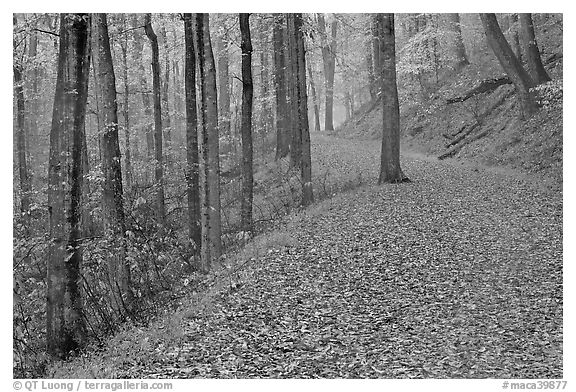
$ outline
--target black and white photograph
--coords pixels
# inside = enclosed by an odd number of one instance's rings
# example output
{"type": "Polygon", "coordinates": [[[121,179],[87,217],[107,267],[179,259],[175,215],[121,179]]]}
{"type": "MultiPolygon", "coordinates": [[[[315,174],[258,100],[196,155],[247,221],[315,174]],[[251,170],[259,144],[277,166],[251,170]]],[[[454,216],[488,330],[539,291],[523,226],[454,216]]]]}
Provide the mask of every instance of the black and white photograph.
{"type": "MultiPolygon", "coordinates": [[[[146,3],[132,13],[12,13],[12,255],[13,259],[12,390],[201,390],[193,379],[237,380],[376,379],[375,390],[403,390],[404,381],[419,380],[415,390],[432,390],[432,380],[457,381],[459,392],[472,385],[488,391],[523,389],[571,390],[566,369],[563,234],[563,13],[377,13],[371,12],[229,13],[146,12],[146,3]]],[[[194,10],[195,3],[181,4],[180,11],[194,10]]],[[[65,9],[83,10],[80,2],[65,9]]],[[[328,3],[316,11],[330,11],[328,3]]]]}

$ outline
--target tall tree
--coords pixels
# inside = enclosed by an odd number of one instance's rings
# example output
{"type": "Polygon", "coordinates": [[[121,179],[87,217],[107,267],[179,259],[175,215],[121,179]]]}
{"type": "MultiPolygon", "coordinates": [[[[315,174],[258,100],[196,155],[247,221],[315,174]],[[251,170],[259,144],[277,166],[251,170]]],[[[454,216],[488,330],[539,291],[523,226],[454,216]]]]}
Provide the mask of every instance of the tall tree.
{"type": "Polygon", "coordinates": [[[288,155],[289,151],[289,136],[288,132],[287,115],[288,108],[286,98],[287,94],[286,77],[286,70],[284,33],[284,20],[285,18],[283,14],[276,14],[274,17],[273,36],[274,62],[274,77],[276,104],[276,154],[275,159],[277,160],[288,155]]]}
{"type": "Polygon", "coordinates": [[[394,14],[377,14],[376,17],[380,53],[381,69],[380,68],[383,112],[383,130],[381,156],[381,165],[378,183],[396,183],[408,181],[401,168],[400,161],[400,120],[396,73],[395,37],[394,24],[394,14]]]}
{"type": "Polygon", "coordinates": [[[469,64],[469,61],[466,52],[462,37],[460,18],[459,13],[450,13],[446,15],[448,15],[449,27],[452,31],[454,35],[454,39],[453,43],[454,47],[454,52],[456,60],[456,65],[455,67],[457,70],[469,64]]]}
{"type": "Polygon", "coordinates": [[[326,32],[326,24],[324,16],[321,12],[318,16],[318,24],[321,42],[321,48],[324,68],[325,84],[325,130],[329,131],[334,130],[333,121],[334,80],[335,70],[336,48],[337,27],[338,23],[336,17],[330,22],[331,32],[330,39],[326,32]]]}
{"type": "Polygon", "coordinates": [[[200,205],[199,174],[198,139],[197,124],[196,79],[196,65],[193,35],[194,35],[192,19],[192,14],[186,13],[184,17],[185,51],[185,81],[186,113],[186,143],[187,147],[186,154],[187,161],[186,176],[187,184],[188,218],[189,236],[194,245],[195,251],[198,252],[201,246],[200,205]]]}
{"type": "MultiPolygon", "coordinates": [[[[128,71],[128,47],[129,45],[128,34],[124,34],[120,41],[122,63],[123,95],[122,112],[124,123],[124,132],[126,144],[125,151],[125,167],[126,189],[128,195],[131,195],[133,174],[132,163],[132,158],[131,135],[129,115],[129,97],[130,93],[128,71]]],[[[126,15],[121,13],[121,21],[123,30],[127,30],[126,15]]]]}
{"type": "Polygon", "coordinates": [[[211,267],[211,263],[219,258],[221,253],[220,185],[219,140],[216,80],[216,71],[210,35],[208,13],[193,14],[194,46],[197,66],[199,74],[200,98],[200,133],[199,137],[200,153],[201,222],[201,270],[208,271],[211,267]]]}
{"type": "Polygon", "coordinates": [[[165,211],[165,203],[163,177],[164,177],[163,160],[162,127],[162,117],[160,75],[159,50],[157,36],[153,29],[151,19],[151,14],[147,13],[145,16],[145,33],[150,41],[152,52],[153,98],[154,96],[154,130],[155,162],[156,199],[158,220],[161,224],[165,223],[166,212],[165,211]]]}
{"type": "Polygon", "coordinates": [[[171,122],[169,104],[169,87],[171,62],[170,61],[171,55],[165,27],[161,25],[160,32],[161,41],[164,48],[164,76],[161,82],[162,88],[161,87],[162,117],[164,129],[165,141],[167,146],[170,146],[171,142],[171,122]]]}
{"type": "MultiPolygon", "coordinates": [[[[112,290],[120,297],[128,294],[129,268],[125,261],[125,219],[123,203],[123,194],[120,151],[118,135],[118,117],[116,83],[108,31],[107,15],[101,13],[92,15],[92,31],[95,37],[93,51],[93,61],[96,79],[94,84],[99,91],[100,104],[99,105],[103,128],[99,131],[102,154],[102,168],[104,179],[102,186],[102,207],[104,226],[104,234],[113,248],[112,256],[108,258],[109,277],[112,290]]],[[[118,304],[122,303],[118,297],[118,304]]]]}
{"type": "MultiPolygon", "coordinates": [[[[20,189],[21,202],[20,209],[25,218],[29,212],[31,201],[31,181],[28,167],[28,163],[26,151],[27,147],[26,138],[26,128],[25,115],[26,113],[23,74],[24,70],[22,58],[13,58],[13,67],[14,91],[16,99],[17,131],[17,148],[20,189]]],[[[18,43],[14,39],[14,51],[16,55],[18,43]]],[[[14,27],[17,27],[17,18],[14,14],[13,19],[14,27]]]]}
{"type": "MultiPolygon", "coordinates": [[[[366,53],[366,62],[368,81],[368,87],[370,95],[371,101],[375,102],[377,98],[374,63],[373,56],[373,43],[372,28],[366,30],[367,37],[365,55],[366,53]]],[[[368,17],[371,22],[370,15],[368,17]]],[[[372,24],[370,22],[370,27],[372,24]]]]}
{"type": "Polygon", "coordinates": [[[215,37],[215,43],[217,55],[217,70],[219,94],[218,97],[218,102],[220,121],[219,125],[221,134],[226,135],[230,133],[231,116],[230,109],[230,76],[229,67],[230,69],[228,42],[228,33],[225,29],[218,32],[215,37]]]}
{"type": "Polygon", "coordinates": [[[319,132],[321,130],[320,121],[319,107],[316,89],[313,76],[311,64],[309,61],[307,64],[308,73],[310,88],[312,95],[314,114],[315,126],[314,130],[319,132]]]}
{"type": "MultiPolygon", "coordinates": [[[[295,165],[300,167],[301,173],[302,195],[301,206],[307,206],[314,202],[311,173],[311,161],[310,138],[308,118],[308,109],[306,75],[305,47],[303,31],[303,20],[301,12],[292,14],[287,14],[287,29],[289,40],[288,40],[293,81],[294,85],[292,101],[293,117],[295,121],[291,147],[298,146],[298,154],[294,154],[295,165]]],[[[290,151],[292,156],[294,151],[290,151]]]]}
{"type": "Polygon", "coordinates": [[[522,65],[523,58],[522,53],[519,36],[518,15],[519,14],[513,13],[510,16],[510,23],[511,33],[512,37],[511,38],[513,51],[517,58],[522,65]]]}
{"type": "Polygon", "coordinates": [[[520,114],[521,118],[526,118],[536,111],[537,107],[534,98],[529,90],[535,84],[530,76],[524,69],[522,65],[511,49],[502,32],[494,13],[484,13],[480,15],[482,23],[484,27],[489,45],[499,61],[502,67],[513,83],[516,89],[520,106],[520,114]]]}
{"type": "Polygon", "coordinates": [[[253,194],[253,151],[252,128],[252,109],[253,93],[252,70],[252,47],[249,20],[250,14],[242,13],[238,15],[241,34],[242,74],[242,106],[241,129],[242,153],[242,186],[241,209],[241,227],[244,232],[251,232],[253,228],[252,210],[253,194]]]}
{"type": "Polygon", "coordinates": [[[551,80],[544,67],[541,60],[541,56],[537,45],[531,13],[521,13],[519,15],[522,37],[524,48],[524,53],[526,54],[528,71],[535,83],[539,84],[547,82],[551,80]]]}
{"type": "Polygon", "coordinates": [[[82,156],[82,138],[86,108],[90,58],[89,37],[90,16],[86,14],[61,14],[60,21],[58,67],[50,140],[48,203],[50,234],[50,243],[47,266],[47,349],[51,355],[62,358],[81,347],[85,343],[86,327],[84,322],[80,272],[82,256],[80,243],[81,229],[81,208],[83,173],[82,156]]]}

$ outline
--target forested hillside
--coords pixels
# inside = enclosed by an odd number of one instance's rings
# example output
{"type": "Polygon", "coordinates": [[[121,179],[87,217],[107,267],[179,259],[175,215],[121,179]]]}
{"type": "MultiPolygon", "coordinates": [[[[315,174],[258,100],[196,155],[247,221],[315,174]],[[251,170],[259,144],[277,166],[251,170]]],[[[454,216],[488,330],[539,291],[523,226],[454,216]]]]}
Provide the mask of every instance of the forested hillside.
{"type": "Polygon", "coordinates": [[[62,14],[13,14],[13,377],[18,378],[267,378],[563,378],[562,291],[563,14],[259,14],[62,14]]]}

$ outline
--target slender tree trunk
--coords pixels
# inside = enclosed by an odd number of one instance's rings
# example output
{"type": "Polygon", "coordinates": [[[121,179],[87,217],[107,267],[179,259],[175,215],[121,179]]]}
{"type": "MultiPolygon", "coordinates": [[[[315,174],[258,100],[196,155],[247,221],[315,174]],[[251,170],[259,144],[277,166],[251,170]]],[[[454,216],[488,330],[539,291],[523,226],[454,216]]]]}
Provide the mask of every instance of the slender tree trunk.
{"type": "MultiPolygon", "coordinates": [[[[269,73],[268,54],[269,50],[267,45],[266,28],[264,21],[260,18],[259,31],[259,40],[261,44],[260,57],[260,85],[261,115],[261,119],[260,130],[264,142],[269,129],[272,128],[272,109],[269,103],[269,73]]],[[[265,147],[263,144],[263,151],[265,147]]]]}
{"type": "Polygon", "coordinates": [[[194,32],[192,22],[192,14],[184,14],[185,52],[185,80],[186,114],[187,168],[186,173],[187,187],[189,236],[194,245],[195,252],[199,252],[201,247],[200,202],[199,175],[198,138],[197,125],[196,78],[196,66],[195,53],[193,39],[194,32]]]}
{"type": "Polygon", "coordinates": [[[193,14],[194,44],[197,65],[199,74],[201,103],[200,108],[200,134],[199,138],[200,150],[201,220],[201,270],[206,271],[210,270],[212,262],[218,260],[221,254],[220,185],[219,142],[218,115],[216,81],[216,71],[210,35],[208,14],[193,14]]]}
{"type": "Polygon", "coordinates": [[[161,82],[161,91],[162,111],[163,109],[162,116],[166,147],[169,147],[171,143],[171,119],[169,105],[169,92],[170,70],[170,54],[166,31],[163,25],[160,29],[160,35],[164,50],[164,57],[165,67],[163,80],[161,82]]]}
{"type": "Polygon", "coordinates": [[[376,14],[378,36],[380,41],[381,77],[382,84],[383,130],[381,158],[381,164],[378,184],[387,183],[396,183],[408,181],[400,167],[400,119],[396,75],[395,37],[394,26],[394,14],[376,14]]]}
{"type": "Polygon", "coordinates": [[[309,79],[313,102],[314,113],[315,125],[315,131],[319,132],[321,130],[320,121],[319,107],[316,90],[312,71],[311,64],[312,63],[308,62],[307,65],[309,79]]]}
{"type": "Polygon", "coordinates": [[[96,76],[95,85],[100,93],[100,115],[103,121],[100,142],[102,149],[102,168],[104,179],[102,187],[102,208],[104,220],[104,234],[112,247],[112,256],[108,258],[109,275],[111,287],[117,296],[118,304],[122,304],[120,297],[127,295],[129,282],[129,267],[125,261],[126,246],[125,241],[125,218],[123,204],[123,194],[120,151],[118,133],[118,124],[116,83],[110,44],[106,14],[93,14],[92,19],[93,24],[92,30],[95,37],[93,51],[93,60],[96,76]]]}
{"type": "Polygon", "coordinates": [[[284,32],[284,17],[281,13],[274,16],[273,38],[274,60],[274,75],[276,102],[276,152],[275,159],[278,160],[288,155],[289,151],[289,139],[287,119],[287,114],[288,108],[286,98],[287,93],[286,78],[286,70],[284,32]]]}
{"type": "Polygon", "coordinates": [[[86,336],[81,289],[81,264],[82,256],[80,243],[81,227],[80,228],[83,173],[82,156],[82,136],[86,110],[90,58],[89,37],[90,16],[86,14],[61,14],[59,41],[58,70],[50,139],[48,203],[50,230],[50,236],[47,269],[47,348],[49,353],[55,357],[64,358],[72,351],[76,351],[84,345],[86,336]]]}
{"type": "Polygon", "coordinates": [[[155,172],[157,207],[158,220],[161,224],[165,224],[165,218],[166,214],[165,209],[163,175],[163,162],[162,123],[161,91],[160,82],[160,72],[159,55],[158,40],[151,23],[151,14],[146,14],[145,19],[145,32],[150,42],[152,50],[152,63],[153,85],[154,107],[154,131],[155,153],[155,172]]]}
{"type": "Polygon", "coordinates": [[[335,63],[336,53],[337,19],[334,19],[331,23],[331,41],[328,43],[328,37],[326,32],[324,16],[320,13],[318,16],[318,23],[320,35],[323,43],[322,46],[322,54],[324,67],[325,83],[325,130],[330,131],[334,130],[333,121],[333,108],[334,86],[335,63]]]}
{"type": "Polygon", "coordinates": [[[522,37],[522,39],[524,46],[524,51],[526,55],[528,72],[536,84],[540,84],[545,83],[551,80],[550,76],[547,73],[542,63],[540,53],[537,45],[531,13],[522,13],[519,14],[522,37]]]}
{"type": "Polygon", "coordinates": [[[252,71],[252,47],[249,20],[249,14],[239,14],[239,19],[241,35],[242,71],[242,110],[241,129],[242,151],[242,187],[241,210],[241,226],[243,231],[248,233],[253,230],[252,206],[253,198],[253,151],[252,128],[252,108],[253,94],[252,71]]]}
{"type": "Polygon", "coordinates": [[[301,147],[302,140],[299,115],[299,95],[298,72],[298,54],[296,36],[295,14],[286,14],[287,30],[287,66],[288,70],[287,75],[287,81],[289,97],[289,109],[290,143],[290,161],[292,166],[300,166],[301,162],[301,147]]]}
{"type": "Polygon", "coordinates": [[[449,26],[454,34],[454,52],[456,60],[455,68],[458,70],[470,63],[466,54],[465,47],[462,38],[460,18],[458,13],[449,13],[448,16],[449,26]]]}
{"type": "MultiPolygon", "coordinates": [[[[368,80],[368,85],[370,97],[372,102],[375,102],[377,98],[375,79],[374,65],[373,54],[373,39],[370,32],[368,35],[368,39],[366,43],[366,61],[368,80]]],[[[371,32],[371,30],[368,31],[371,32]]]]}
{"type": "Polygon", "coordinates": [[[510,15],[511,26],[512,30],[511,32],[512,36],[511,42],[512,40],[512,45],[513,51],[518,60],[522,65],[523,59],[522,52],[519,37],[519,33],[518,14],[514,13],[510,15]]]}
{"type": "Polygon", "coordinates": [[[26,149],[26,145],[25,112],[25,100],[22,76],[22,66],[15,61],[13,68],[14,85],[17,107],[17,147],[19,174],[21,197],[21,212],[26,221],[30,209],[31,201],[31,182],[28,167],[26,149]]]}
{"type": "MultiPolygon", "coordinates": [[[[131,138],[130,130],[129,111],[129,97],[130,91],[129,87],[128,66],[128,35],[126,33],[120,42],[122,54],[123,85],[124,89],[122,111],[124,123],[124,132],[126,141],[125,156],[125,166],[126,188],[127,194],[131,195],[133,174],[132,163],[131,138]]],[[[126,18],[126,14],[121,14],[123,30],[127,30],[126,18]]]]}
{"type": "MultiPolygon", "coordinates": [[[[377,17],[374,13],[370,19],[371,24],[372,44],[373,55],[374,73],[374,79],[376,99],[380,96],[381,92],[382,83],[381,78],[381,71],[382,67],[380,57],[380,42],[378,36],[377,21],[377,17]]],[[[415,29],[417,33],[417,25],[415,29]]]]}
{"type": "Polygon", "coordinates": [[[230,111],[230,86],[229,63],[228,45],[224,41],[228,39],[227,35],[216,35],[215,40],[217,56],[217,68],[219,93],[218,98],[218,102],[220,121],[219,127],[221,135],[229,135],[230,133],[231,116],[230,111]]]}
{"type": "Polygon", "coordinates": [[[521,118],[526,118],[536,111],[537,107],[533,97],[529,90],[534,84],[531,78],[522,66],[520,62],[513,52],[505,38],[498,24],[495,14],[490,13],[480,14],[481,20],[485,30],[489,45],[498,59],[502,67],[514,84],[517,92],[520,106],[520,114],[521,118]]]}

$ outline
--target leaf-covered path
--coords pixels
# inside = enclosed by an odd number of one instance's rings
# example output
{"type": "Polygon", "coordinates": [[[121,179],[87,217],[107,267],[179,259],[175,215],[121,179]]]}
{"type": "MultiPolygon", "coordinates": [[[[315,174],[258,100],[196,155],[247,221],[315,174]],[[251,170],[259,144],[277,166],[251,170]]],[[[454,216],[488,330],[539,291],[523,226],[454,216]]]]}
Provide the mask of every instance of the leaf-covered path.
{"type": "MultiPolygon", "coordinates": [[[[400,185],[366,186],[325,201],[294,221],[290,233],[296,240],[294,245],[277,247],[248,265],[249,277],[238,290],[221,290],[204,312],[184,319],[183,340],[177,345],[156,347],[151,366],[132,364],[118,371],[118,377],[279,377],[486,378],[562,378],[562,194],[514,176],[450,163],[403,156],[403,170],[414,182],[400,185]]],[[[313,155],[330,150],[322,165],[347,165],[372,183],[377,178],[379,143],[315,137],[313,155]]]]}

